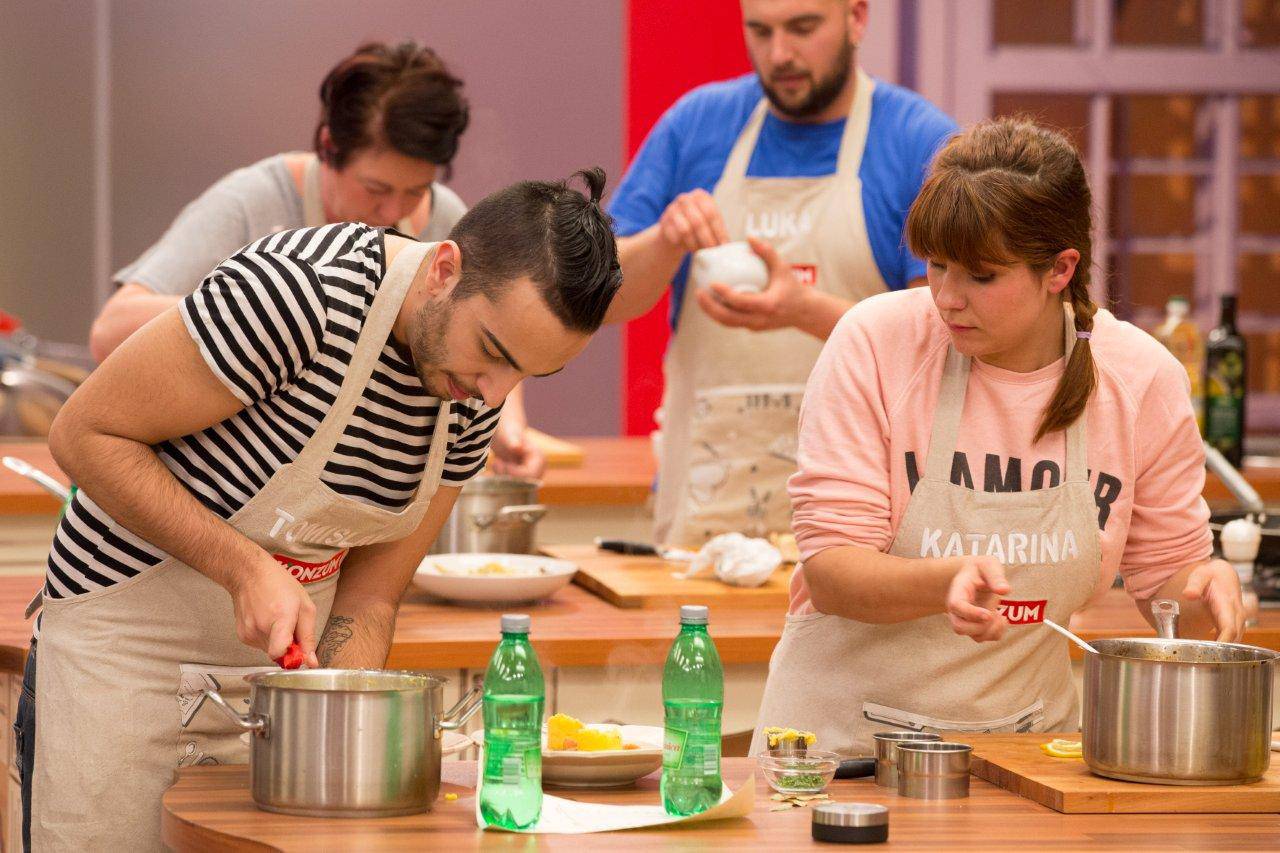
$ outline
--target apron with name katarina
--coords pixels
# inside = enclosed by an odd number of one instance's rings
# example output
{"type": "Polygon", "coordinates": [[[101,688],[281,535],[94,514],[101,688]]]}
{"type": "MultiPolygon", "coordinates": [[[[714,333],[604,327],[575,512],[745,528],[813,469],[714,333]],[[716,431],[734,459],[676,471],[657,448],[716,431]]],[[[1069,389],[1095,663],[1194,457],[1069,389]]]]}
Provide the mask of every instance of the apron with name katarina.
{"type": "MultiPolygon", "coordinates": [[[[232,602],[226,590],[177,559],[170,558],[132,578],[78,597],[44,601],[37,679],[38,724],[32,815],[32,845],[39,851],[160,850],[161,795],[172,783],[176,768],[196,764],[247,763],[249,750],[241,732],[202,696],[204,688],[217,688],[236,709],[246,709],[249,689],[242,676],[273,667],[263,652],[238,642],[232,602]]],[[[296,459],[282,467],[227,523],[263,548],[304,585],[316,607],[317,634],[325,627],[344,558],[352,547],[405,538],[418,528],[441,479],[452,414],[450,402],[442,399],[423,476],[413,500],[395,512],[339,495],[321,480],[324,468],[363,394],[415,274],[436,244],[414,244],[401,249],[380,285],[334,403],[296,459]]]]}
{"type": "MultiPolygon", "coordinates": [[[[1039,623],[1046,617],[1065,625],[1099,587],[1101,551],[1097,509],[1088,477],[1085,414],[1065,431],[1065,462],[1060,485],[1033,491],[984,492],[951,483],[950,476],[963,410],[971,361],[951,347],[945,363],[924,474],[913,491],[889,553],[906,558],[991,554],[1001,560],[1013,591],[1000,602],[1010,626],[998,642],[978,643],[953,631],[945,613],[894,624],[870,624],[821,613],[788,616],[781,640],[774,651],[751,754],[762,748],[760,727],[779,725],[815,732],[822,748],[848,754],[870,754],[874,732],[893,729],[960,732],[1066,731],[1078,729],[1078,705],[1065,640],[1039,623]]],[[[1069,309],[1065,321],[1068,358],[1076,338],[1069,309]]]]}
{"type": "MultiPolygon", "coordinates": [[[[805,383],[824,342],[795,328],[759,332],[725,327],[713,320],[697,305],[693,292],[711,283],[691,274],[665,365],[665,389],[658,451],[659,472],[655,513],[655,541],[694,547],[721,533],[736,531],[755,536],[790,531],[790,507],[785,481],[796,469],[796,432],[805,383]]],[[[731,240],[757,237],[771,243],[804,283],[852,302],[887,289],[875,262],[866,228],[859,173],[869,125],[874,81],[859,69],[854,98],[840,146],[836,173],[818,178],[751,178],[745,177],[768,107],[762,98],[736,142],[713,193],[731,240]]]]}

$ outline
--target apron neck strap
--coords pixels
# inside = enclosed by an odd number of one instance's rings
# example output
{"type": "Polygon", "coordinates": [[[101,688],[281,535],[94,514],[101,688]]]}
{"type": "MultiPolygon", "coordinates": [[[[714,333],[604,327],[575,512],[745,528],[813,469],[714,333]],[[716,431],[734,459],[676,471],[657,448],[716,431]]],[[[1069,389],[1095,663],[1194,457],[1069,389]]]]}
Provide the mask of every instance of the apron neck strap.
{"type": "MultiPolygon", "coordinates": [[[[294,462],[300,468],[313,471],[318,475],[326,463],[349,422],[386,344],[395,320],[416,274],[423,263],[436,249],[437,243],[412,243],[402,248],[385,273],[360,332],[353,355],[333,404],[313,435],[294,462]]],[[[449,401],[442,399],[431,450],[435,452],[441,424],[450,419],[449,401]]]]}
{"type": "MultiPolygon", "coordinates": [[[[871,112],[871,98],[874,88],[874,81],[859,67],[855,69],[855,92],[849,115],[846,121],[839,150],[837,173],[845,177],[856,177],[859,171],[868,131],[871,112]]],[[[744,179],[768,111],[768,98],[763,96],[754,108],[747,122],[734,144],[722,173],[724,177],[744,179]]]]}
{"type": "Polygon", "coordinates": [[[302,202],[304,227],[313,228],[327,224],[321,198],[320,175],[320,161],[318,156],[312,155],[308,159],[304,168],[302,202]]]}
{"type": "MultiPolygon", "coordinates": [[[[938,397],[926,464],[926,476],[935,480],[949,481],[952,462],[958,441],[958,436],[970,371],[971,359],[960,354],[953,345],[949,345],[938,397]]],[[[1065,449],[1063,482],[1088,482],[1086,413],[1083,414],[1065,430],[1065,449]]],[[[1073,311],[1069,303],[1064,303],[1065,361],[1069,361],[1076,342],[1073,311]]]]}

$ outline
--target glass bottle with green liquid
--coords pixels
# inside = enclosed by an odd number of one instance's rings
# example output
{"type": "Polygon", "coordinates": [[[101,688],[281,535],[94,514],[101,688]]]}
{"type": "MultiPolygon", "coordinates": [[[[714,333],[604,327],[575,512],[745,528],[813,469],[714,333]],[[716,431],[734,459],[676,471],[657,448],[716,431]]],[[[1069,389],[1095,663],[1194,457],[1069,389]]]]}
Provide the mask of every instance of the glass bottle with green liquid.
{"type": "Polygon", "coordinates": [[[708,633],[708,607],[685,605],[680,610],[681,631],[673,643],[664,667],[662,690],[665,713],[663,764],[660,785],[664,810],[671,815],[690,815],[704,812],[718,803],[722,792],[721,761],[721,730],[723,699],[723,669],[717,650],[708,633]]]}
{"type": "Polygon", "coordinates": [[[527,829],[538,822],[542,804],[541,733],[545,699],[545,683],[538,659],[528,639],[531,619],[528,615],[505,614],[501,618],[501,640],[492,657],[485,675],[483,703],[484,739],[483,781],[480,809],[486,824],[511,829],[527,829]]]}

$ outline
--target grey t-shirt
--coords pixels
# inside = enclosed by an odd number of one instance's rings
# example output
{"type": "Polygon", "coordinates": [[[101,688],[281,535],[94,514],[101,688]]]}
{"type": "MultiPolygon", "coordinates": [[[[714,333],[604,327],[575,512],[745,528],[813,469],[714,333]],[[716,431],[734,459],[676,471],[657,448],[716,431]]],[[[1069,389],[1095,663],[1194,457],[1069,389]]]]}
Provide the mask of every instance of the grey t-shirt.
{"type": "MultiPolygon", "coordinates": [[[[203,279],[220,263],[254,240],[272,233],[305,226],[302,200],[282,153],[227,174],[186,207],[179,214],[162,237],[139,258],[116,273],[113,279],[117,284],[136,282],[159,294],[184,296],[194,291],[203,279]]],[[[456,193],[436,182],[432,186],[431,216],[419,239],[431,242],[443,240],[467,209],[456,193]]]]}

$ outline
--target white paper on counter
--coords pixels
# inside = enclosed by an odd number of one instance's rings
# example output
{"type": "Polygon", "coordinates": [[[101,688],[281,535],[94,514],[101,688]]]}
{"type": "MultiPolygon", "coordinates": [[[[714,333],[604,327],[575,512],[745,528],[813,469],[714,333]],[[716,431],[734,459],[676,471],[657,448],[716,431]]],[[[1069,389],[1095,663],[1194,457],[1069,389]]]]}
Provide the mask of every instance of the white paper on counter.
{"type": "Polygon", "coordinates": [[[483,765],[477,766],[477,786],[475,800],[476,825],[486,829],[531,834],[580,834],[623,830],[679,823],[705,821],[748,816],[754,808],[755,782],[754,772],[736,792],[724,787],[718,804],[705,812],[689,816],[674,816],[667,814],[661,804],[649,805],[620,805],[587,803],[544,794],[540,819],[534,826],[521,830],[511,830],[501,827],[486,825],[480,810],[480,792],[483,786],[483,765]]]}

